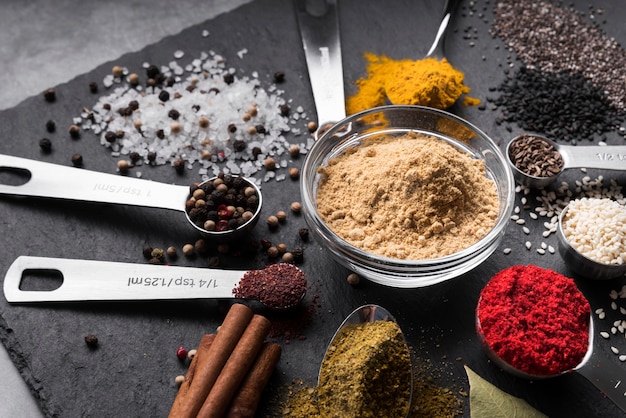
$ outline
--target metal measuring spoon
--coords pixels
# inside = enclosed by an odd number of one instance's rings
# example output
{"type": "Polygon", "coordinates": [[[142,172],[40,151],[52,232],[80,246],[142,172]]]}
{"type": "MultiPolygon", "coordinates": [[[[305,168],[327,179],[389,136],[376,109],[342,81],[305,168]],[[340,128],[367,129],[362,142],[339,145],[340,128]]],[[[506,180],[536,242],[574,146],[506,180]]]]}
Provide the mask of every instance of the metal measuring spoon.
{"type": "MultiPolygon", "coordinates": [[[[445,57],[444,48],[446,31],[454,11],[460,0],[446,0],[444,4],[444,12],[434,40],[426,55],[422,59],[433,58],[440,60],[445,57]]],[[[399,100],[393,100],[393,97],[389,97],[389,92],[387,92],[387,99],[393,104],[403,105],[407,103],[399,103],[399,100]]]]}
{"type": "Polygon", "coordinates": [[[294,0],[294,4],[304,51],[318,119],[318,129],[313,133],[316,140],[336,122],[346,117],[345,104],[345,96],[343,82],[343,74],[337,5],[337,0],[294,0]]]}
{"type": "Polygon", "coordinates": [[[259,200],[258,206],[251,219],[236,229],[220,231],[210,231],[200,227],[191,220],[185,208],[190,192],[189,187],[163,183],[142,179],[104,173],[0,154],[0,169],[25,174],[28,179],[24,184],[18,185],[0,184],[0,195],[30,196],[80,201],[117,204],[175,210],[184,212],[190,225],[204,236],[219,241],[227,241],[236,239],[248,233],[256,224],[260,215],[262,204],[261,190],[251,181],[246,179],[247,183],[255,189],[259,200]]]}
{"type": "MultiPolygon", "coordinates": [[[[25,256],[20,256],[9,267],[4,280],[4,292],[7,302],[56,302],[79,301],[118,301],[196,299],[236,299],[234,292],[248,271],[223,270],[202,268],[71,259],[25,256]],[[63,283],[54,290],[23,290],[21,285],[25,275],[38,275],[44,275],[43,279],[60,277],[63,283]]],[[[274,310],[288,309],[299,304],[306,292],[306,282],[304,274],[295,266],[288,264],[288,268],[301,275],[300,280],[290,288],[275,291],[289,293],[289,297],[284,299],[298,301],[282,306],[262,300],[258,301],[274,310]]],[[[276,265],[270,265],[265,270],[276,265]]]]}
{"type": "MultiPolygon", "coordinates": [[[[613,170],[626,170],[626,146],[582,146],[560,145],[542,136],[531,134],[524,134],[514,137],[507,145],[506,152],[506,156],[514,175],[515,180],[522,185],[532,188],[542,189],[553,183],[564,170],[574,168],[583,168],[613,170]],[[515,165],[510,153],[511,148],[516,142],[530,136],[536,138],[552,146],[562,159],[563,164],[561,170],[554,175],[546,176],[535,176],[527,173],[515,165]]],[[[528,157],[532,162],[541,163],[539,156],[533,157],[537,160],[532,160],[533,156],[529,155],[528,157]]]]}
{"type": "Polygon", "coordinates": [[[622,410],[626,413],[626,372],[612,362],[605,356],[597,352],[594,348],[594,324],[590,314],[589,321],[589,327],[588,348],[586,353],[581,362],[575,367],[554,375],[536,375],[525,372],[514,367],[501,358],[488,344],[485,339],[479,319],[478,308],[476,314],[476,326],[478,337],[490,360],[500,368],[505,371],[513,375],[524,379],[535,380],[539,380],[551,378],[575,372],[583,376],[588,380],[610,399],[622,410]]]}
{"type": "MultiPolygon", "coordinates": [[[[372,304],[364,305],[356,309],[345,318],[333,336],[328,346],[324,359],[324,361],[329,354],[329,350],[333,345],[338,337],[340,337],[343,330],[347,327],[363,323],[370,323],[378,321],[391,321],[397,324],[397,322],[393,316],[384,308],[378,305],[372,304]]],[[[412,369],[411,372],[410,387],[408,388],[409,398],[407,404],[407,410],[405,416],[409,413],[413,391],[413,380],[412,369]]],[[[318,387],[322,373],[324,362],[323,360],[318,376],[318,387]]],[[[404,343],[408,354],[408,347],[405,340],[404,343]]],[[[382,417],[385,411],[379,411],[382,417]]]]}
{"type": "Polygon", "coordinates": [[[574,248],[567,239],[563,230],[563,223],[567,213],[568,205],[559,213],[557,234],[559,252],[565,263],[568,268],[590,279],[603,280],[607,280],[622,277],[626,274],[626,264],[606,264],[592,259],[584,255],[574,248]]]}

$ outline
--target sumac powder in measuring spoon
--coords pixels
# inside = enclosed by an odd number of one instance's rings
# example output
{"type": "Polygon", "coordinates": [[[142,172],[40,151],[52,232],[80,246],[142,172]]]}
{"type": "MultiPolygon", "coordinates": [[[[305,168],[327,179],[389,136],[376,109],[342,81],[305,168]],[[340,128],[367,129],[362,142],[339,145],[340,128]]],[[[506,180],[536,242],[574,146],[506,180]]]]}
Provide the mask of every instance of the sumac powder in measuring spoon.
{"type": "Polygon", "coordinates": [[[531,176],[538,177],[552,177],[557,175],[564,169],[564,161],[562,156],[552,143],[540,137],[528,134],[524,134],[515,138],[510,144],[508,148],[508,156],[511,161],[520,171],[531,176]]]}
{"type": "Polygon", "coordinates": [[[240,298],[257,300],[267,306],[274,309],[282,309],[296,306],[302,299],[306,291],[307,283],[305,274],[297,267],[293,265],[284,263],[270,265],[261,270],[255,270],[245,273],[238,285],[233,291],[234,296],[240,298]]]}

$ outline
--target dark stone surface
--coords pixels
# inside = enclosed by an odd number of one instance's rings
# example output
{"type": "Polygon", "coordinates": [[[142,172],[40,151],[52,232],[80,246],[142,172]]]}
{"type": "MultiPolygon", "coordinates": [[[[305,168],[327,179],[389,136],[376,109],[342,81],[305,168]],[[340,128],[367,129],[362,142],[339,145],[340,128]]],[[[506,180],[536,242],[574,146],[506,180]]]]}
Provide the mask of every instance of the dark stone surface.
{"type": "MultiPolygon", "coordinates": [[[[179,345],[193,347],[204,333],[213,332],[222,320],[225,306],[215,301],[194,301],[12,305],[0,298],[0,337],[48,416],[166,416],[177,391],[172,380],[186,368],[174,355],[179,345]],[[99,348],[91,351],[82,340],[87,333],[99,336],[99,348]]],[[[313,385],[327,343],[344,316],[363,303],[379,303],[396,316],[417,356],[433,363],[437,384],[468,391],[465,364],[500,388],[527,401],[549,416],[620,416],[619,410],[577,373],[547,381],[528,382],[509,376],[492,365],[483,353],[474,332],[474,311],[479,291],[493,274],[509,265],[532,263],[568,274],[558,255],[541,256],[524,248],[524,241],[542,242],[540,222],[528,237],[512,222],[501,248],[512,247],[515,251],[506,257],[500,250],[473,271],[449,282],[422,289],[393,289],[366,282],[353,289],[346,282],[347,271],[332,261],[314,240],[300,244],[296,231],[305,225],[301,217],[291,216],[286,225],[271,233],[261,222],[253,236],[305,248],[305,261],[301,266],[312,284],[304,305],[315,308],[313,320],[302,332],[306,340],[277,338],[284,346],[283,357],[264,397],[263,412],[275,410],[274,400],[285,393],[284,387],[296,378],[313,385]]],[[[248,74],[256,70],[262,78],[279,70],[286,72],[285,95],[314,115],[303,55],[291,3],[277,0],[259,0],[111,62],[56,88],[58,101],[49,104],[37,95],[0,114],[0,153],[69,165],[72,153],[82,153],[86,169],[115,173],[115,161],[90,133],[75,141],[69,138],[66,128],[83,107],[89,107],[96,99],[87,88],[89,82],[102,80],[114,63],[139,70],[143,62],[168,63],[177,49],[185,50],[185,61],[211,49],[225,56],[230,64],[248,74]],[[44,156],[37,145],[49,118],[57,121],[53,153],[44,156]],[[242,61],[235,54],[244,47],[249,50],[242,61]],[[204,27],[211,31],[209,39],[199,36],[204,27]]],[[[179,246],[196,239],[180,213],[102,204],[81,204],[40,199],[2,197],[0,231],[5,243],[0,262],[4,271],[18,255],[31,255],[145,263],[141,250],[145,242],[158,247],[179,246]]],[[[439,2],[388,1],[381,10],[379,2],[341,1],[342,40],[347,94],[352,93],[352,81],[364,73],[362,53],[368,51],[396,58],[419,58],[426,53],[439,19],[439,2]]],[[[473,15],[465,5],[454,18],[446,49],[450,61],[465,72],[472,94],[484,100],[503,77],[508,53],[488,32],[492,15],[490,2],[473,15]],[[467,26],[478,29],[474,48],[462,34],[467,26]]],[[[475,124],[502,145],[516,133],[496,124],[494,112],[456,105],[451,111],[475,124]]],[[[266,203],[262,218],[288,206],[299,193],[297,182],[287,181],[262,184],[266,203]]],[[[594,309],[608,306],[608,290],[621,287],[623,280],[599,283],[578,280],[594,309]]],[[[179,177],[170,167],[143,168],[143,178],[186,185],[195,180],[193,171],[179,177]]],[[[235,269],[261,268],[266,261],[260,252],[250,257],[225,257],[222,267],[235,269]]],[[[610,34],[624,36],[619,19],[607,16],[610,34]]],[[[180,258],[178,265],[203,266],[205,261],[180,258]]],[[[287,321],[286,317],[262,311],[278,324],[287,321]]],[[[598,340],[598,350],[609,352],[609,343],[598,340]]],[[[305,313],[297,310],[288,320],[304,319],[305,313]]],[[[463,399],[465,415],[469,416],[469,400],[463,399]]],[[[626,343],[610,341],[626,351],[626,343]]],[[[614,367],[625,367],[612,356],[614,367]]],[[[554,236],[545,241],[556,246],[554,236]]],[[[620,138],[613,136],[608,141],[618,143],[620,138]]],[[[577,2],[580,11],[587,5],[577,2]]],[[[626,184],[620,173],[619,184],[626,184]]]]}

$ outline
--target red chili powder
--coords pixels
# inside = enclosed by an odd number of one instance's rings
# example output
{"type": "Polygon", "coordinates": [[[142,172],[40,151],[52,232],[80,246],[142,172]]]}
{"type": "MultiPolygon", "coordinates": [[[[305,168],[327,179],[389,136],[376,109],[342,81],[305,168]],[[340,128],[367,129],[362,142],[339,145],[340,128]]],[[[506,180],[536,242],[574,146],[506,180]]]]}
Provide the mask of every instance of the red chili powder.
{"type": "Polygon", "coordinates": [[[515,266],[502,270],[493,277],[481,292],[477,310],[478,318],[486,343],[503,360],[519,370],[535,375],[555,375],[579,365],[588,350],[590,311],[590,305],[584,296],[578,289],[572,279],[550,270],[528,264],[528,266],[515,266]]]}
{"type": "Polygon", "coordinates": [[[285,308],[294,306],[299,303],[306,291],[307,284],[305,275],[300,269],[293,265],[284,263],[270,265],[263,269],[250,271],[244,274],[237,287],[233,289],[233,295],[238,298],[251,299],[257,300],[269,307],[274,308],[285,308]]]}

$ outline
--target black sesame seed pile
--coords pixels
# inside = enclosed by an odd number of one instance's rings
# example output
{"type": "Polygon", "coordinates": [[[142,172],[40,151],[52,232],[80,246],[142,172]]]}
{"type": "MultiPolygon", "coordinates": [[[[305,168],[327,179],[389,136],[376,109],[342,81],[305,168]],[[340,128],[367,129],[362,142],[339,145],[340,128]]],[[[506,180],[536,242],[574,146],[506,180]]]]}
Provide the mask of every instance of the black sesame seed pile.
{"type": "Polygon", "coordinates": [[[615,108],[601,90],[594,86],[580,73],[551,73],[523,67],[508,77],[497,89],[499,96],[494,99],[489,99],[502,113],[496,120],[497,124],[515,122],[523,129],[543,133],[549,137],[574,143],[584,139],[592,140],[595,135],[601,135],[617,130],[624,120],[624,112],[615,108]]]}
{"type": "MultiPolygon", "coordinates": [[[[510,50],[514,51],[528,66],[547,72],[564,72],[581,73],[600,89],[606,90],[609,101],[616,107],[623,110],[626,105],[626,51],[613,39],[604,34],[595,21],[591,21],[572,8],[560,7],[544,1],[528,0],[507,0],[496,3],[493,33],[504,39],[510,50]]],[[[597,10],[590,17],[601,14],[602,10],[597,10]]]]}
{"type": "MultiPolygon", "coordinates": [[[[596,21],[591,21],[592,13],[587,17],[571,8],[565,8],[543,1],[522,0],[512,1],[506,0],[495,3],[495,18],[491,29],[492,35],[502,38],[507,48],[523,62],[523,67],[512,74],[496,89],[502,95],[497,99],[490,99],[503,115],[497,122],[517,122],[522,128],[544,133],[556,139],[571,141],[585,138],[593,140],[593,136],[617,130],[624,120],[626,97],[626,51],[616,42],[603,33],[596,21]]],[[[602,10],[596,10],[594,15],[600,14],[602,10]]]]}

